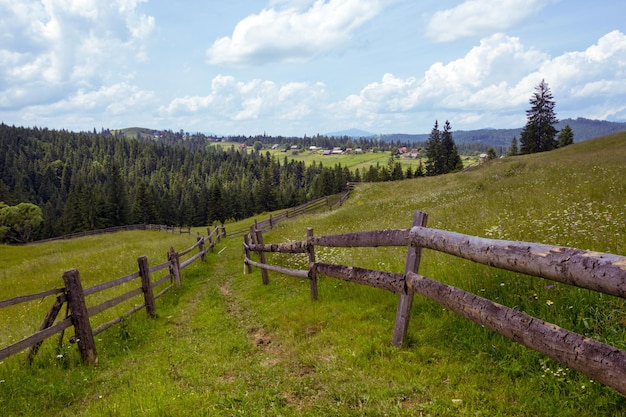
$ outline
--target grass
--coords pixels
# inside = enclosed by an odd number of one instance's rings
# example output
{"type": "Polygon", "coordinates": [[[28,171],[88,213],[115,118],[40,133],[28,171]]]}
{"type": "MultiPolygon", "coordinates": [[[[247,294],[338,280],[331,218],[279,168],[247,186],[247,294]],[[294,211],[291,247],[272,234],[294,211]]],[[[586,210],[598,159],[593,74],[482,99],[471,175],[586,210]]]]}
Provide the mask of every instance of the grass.
{"type": "MultiPolygon", "coordinates": [[[[183,287],[157,300],[158,319],[152,321],[140,312],[100,335],[97,342],[100,364],[94,368],[79,365],[73,345],[62,359],[42,351],[32,367],[24,365],[21,354],[0,363],[0,405],[4,415],[111,416],[235,416],[323,416],[543,416],[626,415],[626,398],[600,384],[417,296],[414,301],[407,348],[397,349],[390,345],[398,297],[388,292],[321,277],[317,303],[309,300],[308,282],[270,272],[270,285],[262,286],[259,270],[244,276],[240,238],[226,238],[204,264],[195,264],[183,272],[183,287]]],[[[307,226],[317,235],[410,226],[414,209],[429,213],[429,226],[474,235],[564,245],[626,255],[624,216],[626,212],[626,182],[621,175],[626,157],[626,134],[581,143],[549,153],[502,159],[465,173],[382,184],[362,184],[340,210],[291,220],[263,236],[266,243],[305,239],[307,226]]],[[[501,271],[424,250],[420,273],[474,292],[556,324],[626,349],[624,301],[536,278],[501,271]]],[[[29,268],[15,258],[38,251],[31,282],[38,276],[52,276],[55,283],[71,258],[89,265],[104,265],[113,252],[100,252],[94,247],[140,246],[145,239],[124,233],[98,241],[82,240],[16,248],[0,247],[0,264],[8,271],[0,282],[2,292],[15,289],[4,280],[28,274],[29,268]],[[81,255],[82,248],[93,248],[88,255],[81,255]]],[[[352,249],[316,248],[318,260],[396,271],[404,269],[405,248],[352,249]]],[[[171,243],[179,249],[190,246],[171,240],[188,238],[172,234],[154,244],[154,256],[160,260],[171,243]]],[[[303,268],[306,258],[271,254],[272,262],[303,268]]],[[[134,268],[138,254],[120,250],[119,262],[134,268]]],[[[143,236],[160,236],[154,232],[131,232],[143,236]]],[[[228,224],[233,230],[250,223],[228,224]]],[[[36,288],[50,288],[42,281],[36,288]]]]}
{"type": "MultiPolygon", "coordinates": [[[[350,171],[355,172],[358,168],[362,176],[368,170],[370,166],[375,166],[387,167],[389,160],[390,152],[374,152],[356,153],[352,152],[342,154],[324,155],[319,151],[304,150],[281,152],[281,149],[266,149],[261,150],[262,155],[268,152],[278,161],[282,163],[285,157],[288,160],[303,161],[307,166],[315,162],[317,164],[321,163],[327,167],[332,167],[339,164],[343,167],[347,167],[350,171]]],[[[414,173],[420,163],[420,159],[402,158],[397,158],[394,162],[399,162],[405,172],[410,166],[414,173]]],[[[218,146],[224,149],[229,149],[234,146],[236,150],[240,144],[233,142],[217,142],[211,146],[218,146]]],[[[463,156],[464,167],[476,163],[480,160],[478,156],[463,156]]],[[[426,160],[422,158],[421,162],[424,169],[426,160]]]]}

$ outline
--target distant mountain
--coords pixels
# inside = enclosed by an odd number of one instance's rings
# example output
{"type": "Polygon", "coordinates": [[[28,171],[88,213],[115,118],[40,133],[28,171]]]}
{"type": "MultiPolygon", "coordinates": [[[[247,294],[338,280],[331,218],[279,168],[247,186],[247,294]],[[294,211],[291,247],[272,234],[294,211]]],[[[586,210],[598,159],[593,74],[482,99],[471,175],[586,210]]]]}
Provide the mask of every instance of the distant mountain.
{"type": "Polygon", "coordinates": [[[325,136],[332,137],[338,137],[338,138],[346,136],[354,138],[365,138],[370,137],[375,135],[373,133],[358,129],[353,128],[345,130],[327,133],[326,132],[325,136]]]}
{"type": "MultiPolygon", "coordinates": [[[[514,136],[519,140],[522,127],[514,129],[485,129],[466,131],[459,130],[452,132],[454,141],[458,144],[475,144],[486,145],[496,147],[509,147],[514,136]]],[[[560,130],[567,125],[571,127],[574,134],[574,141],[578,142],[619,132],[626,131],[626,123],[624,123],[577,118],[578,119],[565,119],[560,121],[556,126],[557,130],[560,130]]],[[[428,140],[429,134],[385,134],[380,136],[382,140],[389,142],[423,142],[428,140]]]]}

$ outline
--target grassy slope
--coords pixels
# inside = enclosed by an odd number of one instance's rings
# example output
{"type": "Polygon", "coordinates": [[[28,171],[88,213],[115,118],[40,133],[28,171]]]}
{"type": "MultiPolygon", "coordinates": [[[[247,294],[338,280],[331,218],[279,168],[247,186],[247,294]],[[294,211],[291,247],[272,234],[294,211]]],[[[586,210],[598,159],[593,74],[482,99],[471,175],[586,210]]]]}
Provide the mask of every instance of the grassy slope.
{"type": "MultiPolygon", "coordinates": [[[[333,167],[339,164],[343,167],[347,167],[352,171],[359,169],[362,175],[368,170],[370,166],[387,166],[391,152],[383,152],[349,153],[338,155],[324,155],[319,151],[300,150],[295,153],[292,151],[283,152],[265,148],[261,152],[264,156],[267,151],[281,163],[287,158],[287,160],[303,161],[307,166],[314,162],[321,163],[327,167],[333,167]]],[[[420,159],[403,158],[399,158],[395,160],[400,163],[405,172],[410,166],[414,172],[419,167],[420,159]]],[[[211,146],[220,146],[225,149],[238,148],[239,144],[234,142],[217,142],[211,146]]],[[[463,156],[464,167],[476,163],[480,159],[476,156],[463,156]]],[[[425,164],[426,160],[422,160],[422,164],[425,164]]]]}
{"type": "MultiPolygon", "coordinates": [[[[0,363],[0,404],[4,415],[311,415],[432,415],[436,416],[625,415],[626,400],[613,391],[457,316],[420,297],[415,298],[407,348],[390,347],[397,297],[384,291],[321,278],[319,302],[310,302],[307,282],[270,273],[270,286],[262,286],[259,271],[243,276],[240,239],[226,239],[205,265],[196,265],[185,271],[183,288],[158,301],[159,318],[151,322],[141,313],[99,336],[100,365],[94,369],[77,366],[74,346],[58,361],[50,350],[42,352],[32,368],[23,367],[18,356],[0,363]]],[[[413,209],[429,213],[429,226],[483,236],[552,243],[626,255],[624,216],[626,212],[626,181],[622,175],[626,157],[626,135],[617,135],[544,154],[504,159],[462,174],[382,184],[362,184],[341,210],[290,222],[264,236],[267,243],[305,239],[305,227],[313,227],[317,235],[351,231],[409,227],[413,209]]],[[[626,349],[624,302],[547,281],[490,269],[425,250],[420,273],[475,292],[560,325],[626,349]]],[[[317,249],[318,260],[399,271],[403,270],[405,249],[317,249]]],[[[48,256],[75,257],[88,243],[82,239],[72,246],[30,246],[41,251],[45,271],[64,269],[48,256]]],[[[272,254],[272,261],[304,269],[307,260],[272,254]]],[[[3,278],[19,276],[11,271],[19,266],[6,264],[3,278]]],[[[0,260],[8,250],[18,256],[21,248],[0,248],[0,260]]],[[[111,242],[126,242],[127,234],[113,236],[111,242]]],[[[97,264],[111,253],[85,261],[97,264]]]]}

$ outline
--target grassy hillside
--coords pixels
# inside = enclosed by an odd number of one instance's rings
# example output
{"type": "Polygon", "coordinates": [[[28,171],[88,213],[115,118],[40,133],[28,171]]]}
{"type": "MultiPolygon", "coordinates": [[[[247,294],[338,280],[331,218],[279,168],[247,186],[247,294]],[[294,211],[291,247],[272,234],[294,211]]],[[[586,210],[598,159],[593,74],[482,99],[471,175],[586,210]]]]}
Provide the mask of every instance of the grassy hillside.
{"type": "MultiPolygon", "coordinates": [[[[390,156],[390,152],[367,152],[359,153],[351,152],[340,154],[323,155],[322,150],[312,151],[306,149],[302,149],[295,151],[290,150],[283,152],[279,149],[271,149],[267,147],[260,152],[264,155],[267,151],[280,162],[282,163],[285,157],[289,161],[293,160],[298,161],[303,161],[307,166],[313,163],[319,164],[320,163],[327,167],[332,167],[339,164],[343,167],[347,167],[353,172],[358,168],[362,175],[371,166],[378,166],[387,167],[390,156]]],[[[420,158],[396,158],[395,161],[401,163],[404,173],[410,166],[413,172],[420,165],[420,158]]],[[[475,155],[462,155],[464,167],[477,163],[481,159],[475,155]]],[[[233,147],[238,150],[239,143],[231,142],[216,142],[211,146],[219,146],[225,149],[229,149],[233,147]]],[[[425,170],[426,159],[421,159],[422,166],[425,170]]]]}
{"type": "MultiPolygon", "coordinates": [[[[227,238],[205,264],[186,269],[183,288],[157,301],[158,320],[148,320],[142,312],[100,335],[97,345],[101,364],[96,368],[79,367],[73,345],[61,360],[44,350],[31,369],[23,365],[21,355],[0,363],[0,405],[4,415],[155,416],[199,415],[412,416],[541,416],[626,415],[626,398],[585,377],[464,319],[417,295],[413,306],[408,346],[399,350],[390,345],[398,296],[379,290],[321,277],[318,302],[309,301],[308,282],[270,273],[270,285],[263,287],[259,271],[243,275],[241,239],[227,238]]],[[[307,227],[313,227],[316,235],[409,226],[414,209],[429,213],[429,226],[481,236],[555,244],[626,255],[626,181],[622,173],[626,162],[626,135],[621,134],[576,144],[550,153],[501,159],[460,174],[360,186],[341,209],[316,216],[298,218],[265,235],[266,243],[305,239],[307,227]]],[[[536,278],[491,269],[430,251],[424,251],[420,273],[467,290],[626,350],[624,301],[536,278]]],[[[136,235],[124,233],[63,246],[55,243],[16,248],[0,247],[0,263],[9,252],[15,260],[38,252],[38,261],[14,261],[3,264],[2,290],[22,285],[22,273],[43,266],[34,276],[53,276],[57,287],[62,258],[80,259],[95,270],[112,252],[81,255],[83,247],[124,245],[136,235]]],[[[402,272],[406,249],[317,249],[318,260],[402,272]]],[[[304,268],[307,259],[273,255],[271,261],[304,268]]],[[[155,241],[155,253],[164,253],[171,243],[155,241]]]]}

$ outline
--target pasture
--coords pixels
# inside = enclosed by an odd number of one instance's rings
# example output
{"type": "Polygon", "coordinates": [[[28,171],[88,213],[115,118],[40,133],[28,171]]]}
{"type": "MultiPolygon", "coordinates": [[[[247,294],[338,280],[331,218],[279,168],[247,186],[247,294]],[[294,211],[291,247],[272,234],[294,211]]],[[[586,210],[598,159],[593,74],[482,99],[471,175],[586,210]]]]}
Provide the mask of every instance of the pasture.
{"type": "MultiPolygon", "coordinates": [[[[33,366],[27,366],[19,354],[0,363],[0,404],[4,415],[111,416],[150,415],[351,416],[370,415],[411,416],[445,416],[626,415],[626,399],[616,392],[422,298],[415,297],[406,348],[397,349],[390,344],[397,303],[396,294],[323,277],[319,278],[319,301],[311,302],[307,282],[271,272],[269,285],[263,286],[259,270],[244,274],[241,238],[225,238],[205,263],[192,266],[183,278],[183,287],[158,299],[159,318],[152,320],[139,313],[102,334],[97,342],[101,364],[94,368],[80,365],[71,346],[63,358],[41,352],[33,366]]],[[[305,239],[307,227],[313,227],[316,235],[410,227],[414,209],[429,213],[429,227],[486,237],[560,245],[624,255],[626,250],[626,181],[622,173],[626,160],[626,133],[575,144],[552,152],[500,159],[463,173],[393,182],[360,184],[340,209],[287,221],[263,236],[266,243],[305,239]]],[[[626,349],[626,306],[623,299],[601,295],[538,278],[491,269],[425,249],[419,272],[617,347],[626,349]]],[[[71,267],[86,268],[95,281],[110,272],[101,269],[112,257],[121,272],[141,255],[163,258],[169,246],[188,248],[190,237],[146,232],[125,233],[20,247],[0,247],[2,297],[57,286],[61,272],[71,267]]],[[[404,267],[406,248],[323,248],[315,253],[319,261],[401,272],[404,267]]],[[[300,269],[308,259],[272,254],[272,263],[300,269]]],[[[227,230],[251,225],[251,220],[226,225],[227,230]]],[[[2,337],[13,328],[3,318],[2,337]]],[[[31,320],[37,326],[41,317],[31,320]]]]}

